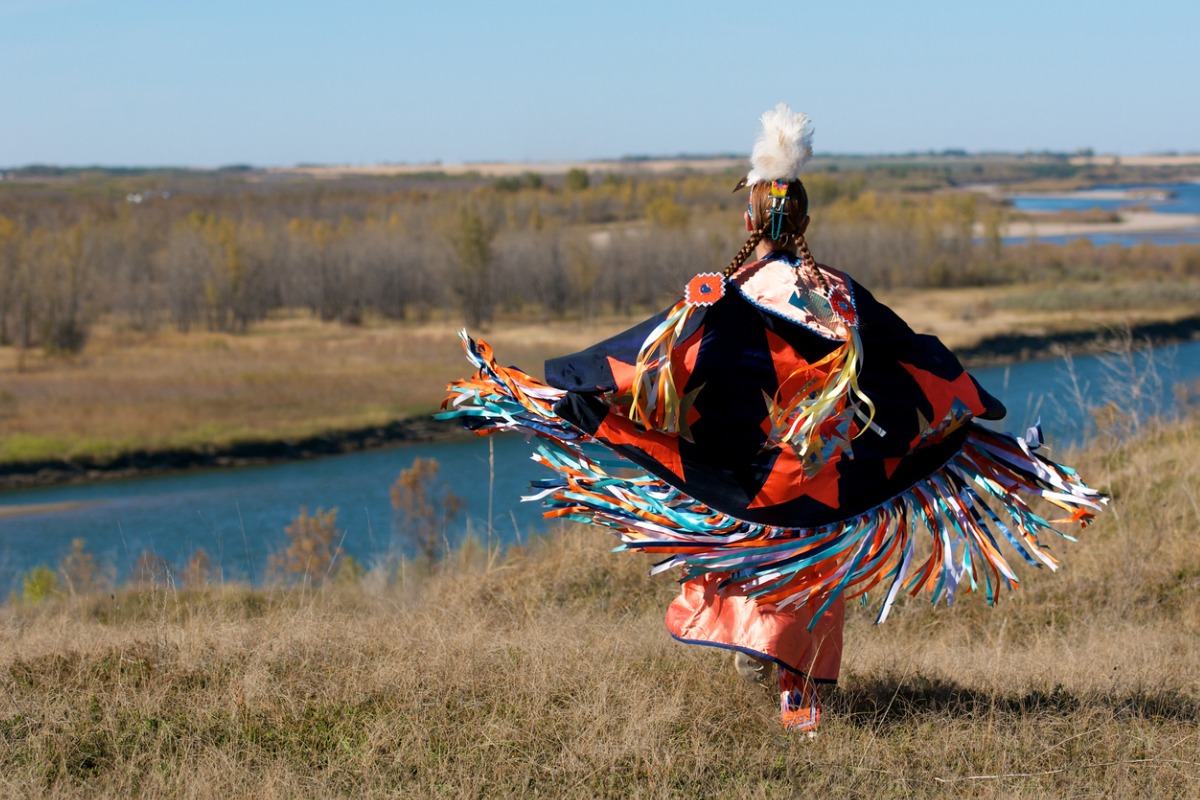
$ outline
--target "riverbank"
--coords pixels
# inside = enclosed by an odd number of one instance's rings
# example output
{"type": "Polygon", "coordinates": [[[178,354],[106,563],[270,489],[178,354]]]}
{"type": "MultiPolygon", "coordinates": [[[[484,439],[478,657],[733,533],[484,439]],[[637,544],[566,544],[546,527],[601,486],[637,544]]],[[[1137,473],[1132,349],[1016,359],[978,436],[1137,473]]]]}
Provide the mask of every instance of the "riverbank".
{"type": "Polygon", "coordinates": [[[1153,346],[1191,341],[1200,338],[1200,314],[1171,321],[1153,321],[1134,324],[1119,328],[1067,330],[1045,335],[1014,333],[992,335],[974,346],[957,349],[956,354],[967,367],[996,366],[1026,361],[1058,357],[1101,354],[1118,350],[1132,343],[1134,347],[1153,346]]]}
{"type": "Polygon", "coordinates": [[[223,469],[280,463],[403,445],[407,443],[443,441],[471,436],[460,424],[434,420],[430,414],[395,421],[385,425],[342,431],[334,431],[293,440],[268,440],[244,442],[221,447],[213,445],[198,449],[138,450],[107,458],[85,456],[73,459],[45,459],[38,461],[0,464],[0,491],[55,485],[162,475],[208,469],[223,469]]]}
{"type": "MultiPolygon", "coordinates": [[[[51,458],[0,464],[0,490],[7,490],[168,474],[207,469],[222,469],[278,463],[420,443],[469,438],[471,434],[456,423],[434,421],[432,403],[428,412],[383,424],[329,431],[305,437],[243,441],[221,446],[214,444],[193,448],[139,449],[109,457],[85,455],[72,458],[51,458]]],[[[971,344],[961,344],[965,334],[959,326],[939,331],[969,368],[1000,365],[1061,356],[1101,353],[1128,346],[1129,342],[1157,345],[1200,338],[1200,314],[1167,321],[1148,321],[1120,327],[1071,329],[1045,333],[994,332],[971,344]]],[[[896,297],[897,308],[908,304],[906,299],[896,297]]]]}
{"type": "MultiPolygon", "coordinates": [[[[963,191],[985,196],[995,203],[1015,204],[1014,212],[1000,230],[1004,239],[1015,240],[1101,235],[1151,234],[1200,229],[1200,214],[1190,198],[1198,181],[1182,180],[1176,183],[1143,184],[1123,187],[1090,188],[1062,191],[1032,190],[1014,195],[1012,188],[993,183],[967,185],[963,191]]],[[[975,235],[980,238],[990,233],[983,222],[975,225],[975,235]]]]}

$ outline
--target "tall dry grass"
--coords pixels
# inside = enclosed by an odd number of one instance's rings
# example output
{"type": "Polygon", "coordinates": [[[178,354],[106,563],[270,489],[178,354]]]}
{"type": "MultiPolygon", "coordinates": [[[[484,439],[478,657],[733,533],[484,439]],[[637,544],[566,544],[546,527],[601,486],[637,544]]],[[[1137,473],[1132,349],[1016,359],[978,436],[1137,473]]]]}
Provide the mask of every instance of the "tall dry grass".
{"type": "Polygon", "coordinates": [[[670,581],[646,579],[640,557],[608,554],[610,540],[597,530],[570,527],[499,556],[474,546],[455,553],[439,572],[313,592],[215,587],[206,591],[149,590],[4,611],[0,619],[0,794],[34,796],[789,797],[793,796],[1186,797],[1200,794],[1200,495],[1200,422],[1148,426],[1135,440],[1069,456],[1093,483],[1114,493],[1114,506],[1073,545],[1054,546],[1064,565],[1059,574],[1023,569],[1024,587],[988,609],[980,597],[965,596],[953,610],[902,603],[884,626],[872,627],[870,608],[850,610],[841,686],[829,695],[821,737],[810,741],[783,733],[770,694],[738,680],[722,652],[675,644],[664,631],[661,615],[675,588],[670,581]]]}

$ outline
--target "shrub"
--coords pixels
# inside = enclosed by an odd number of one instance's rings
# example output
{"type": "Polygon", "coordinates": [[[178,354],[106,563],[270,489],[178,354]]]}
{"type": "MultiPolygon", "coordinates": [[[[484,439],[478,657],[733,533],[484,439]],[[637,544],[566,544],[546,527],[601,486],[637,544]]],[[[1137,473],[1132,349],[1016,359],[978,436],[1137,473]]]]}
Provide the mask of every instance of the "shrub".
{"type": "Polygon", "coordinates": [[[445,534],[446,525],[463,509],[463,501],[446,487],[436,482],[440,464],[436,459],[418,457],[408,469],[402,470],[390,491],[391,503],[398,516],[394,520],[394,529],[400,538],[413,547],[429,563],[436,562],[445,552],[447,544],[445,534]]]}
{"type": "Polygon", "coordinates": [[[26,603],[39,603],[47,600],[61,598],[63,594],[58,587],[58,577],[54,570],[46,565],[37,565],[22,577],[22,588],[20,600],[26,603]]]}
{"type": "Polygon", "coordinates": [[[302,507],[299,514],[284,530],[290,543],[286,548],[272,555],[269,562],[271,572],[286,579],[301,579],[306,585],[319,586],[332,572],[334,563],[342,554],[341,547],[334,542],[340,542],[342,535],[337,526],[337,508],[326,510],[319,508],[310,517],[306,507],[302,507]]]}
{"type": "Polygon", "coordinates": [[[211,560],[204,548],[197,548],[192,554],[182,572],[182,583],[185,588],[193,589],[202,588],[210,583],[211,571],[211,560]]]}
{"type": "Polygon", "coordinates": [[[60,561],[58,572],[66,586],[68,592],[73,596],[84,595],[106,588],[109,583],[105,578],[92,554],[85,552],[85,541],[79,537],[72,540],[70,552],[60,561]]]}
{"type": "Polygon", "coordinates": [[[573,168],[566,173],[564,186],[571,191],[581,191],[589,188],[590,180],[587,171],[581,168],[573,168]]]}
{"type": "Polygon", "coordinates": [[[135,564],[132,576],[132,582],[140,586],[148,588],[152,587],[157,588],[166,587],[172,585],[176,582],[176,570],[172,564],[152,550],[145,550],[138,558],[135,564]]]}

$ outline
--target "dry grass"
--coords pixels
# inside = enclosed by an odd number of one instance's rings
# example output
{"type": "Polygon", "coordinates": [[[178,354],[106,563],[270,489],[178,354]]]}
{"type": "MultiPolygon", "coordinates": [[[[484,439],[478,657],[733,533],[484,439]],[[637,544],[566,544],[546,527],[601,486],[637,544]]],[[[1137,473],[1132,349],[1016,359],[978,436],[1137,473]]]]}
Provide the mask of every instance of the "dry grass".
{"type": "Polygon", "coordinates": [[[1106,280],[1102,282],[1047,281],[1042,283],[932,290],[894,290],[880,295],[903,319],[910,320],[917,330],[938,336],[952,349],[971,348],[988,338],[1017,333],[1032,336],[1047,336],[1080,331],[1108,332],[1147,322],[1173,322],[1195,315],[1200,303],[1200,279],[1180,279],[1160,282],[1106,280]]]}
{"type": "Polygon", "coordinates": [[[796,796],[1181,797],[1200,794],[1200,553],[1195,540],[1200,524],[1200,423],[1154,429],[1142,442],[1070,456],[1093,482],[1115,493],[1115,507],[1075,544],[1056,548],[1066,565],[1059,575],[1023,569],[1026,586],[991,609],[969,595],[954,610],[903,604],[884,627],[871,627],[869,609],[850,613],[842,685],[830,698],[821,737],[811,742],[782,733],[770,697],[737,679],[721,652],[673,644],[662,627],[662,613],[674,589],[669,581],[647,580],[638,557],[608,555],[607,536],[574,527],[496,559],[470,547],[455,555],[441,574],[309,593],[219,587],[205,592],[128,592],[112,598],[4,611],[0,619],[0,791],[6,795],[244,797],[349,796],[780,797],[796,796]]]}
{"type": "MultiPolygon", "coordinates": [[[[19,355],[11,348],[0,348],[0,462],[90,455],[104,457],[139,449],[202,448],[246,441],[273,441],[389,423],[395,419],[433,412],[442,399],[446,383],[464,374],[467,367],[453,324],[342,326],[317,322],[306,317],[270,320],[246,335],[160,332],[150,337],[101,327],[82,357],[69,360],[27,352],[23,369],[18,369],[19,355]]],[[[576,343],[578,347],[623,328],[622,323],[541,323],[533,336],[534,325],[507,325],[490,335],[506,358],[536,364],[576,343]]]]}

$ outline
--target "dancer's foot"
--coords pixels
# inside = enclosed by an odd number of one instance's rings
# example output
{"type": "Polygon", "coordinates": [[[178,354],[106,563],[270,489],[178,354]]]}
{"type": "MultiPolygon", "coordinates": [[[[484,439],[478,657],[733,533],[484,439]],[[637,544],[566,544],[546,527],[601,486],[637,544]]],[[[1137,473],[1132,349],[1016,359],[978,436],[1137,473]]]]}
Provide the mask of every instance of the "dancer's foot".
{"type": "Polygon", "coordinates": [[[807,734],[811,738],[815,737],[821,718],[821,705],[817,684],[804,675],[781,667],[779,671],[779,683],[781,702],[781,720],[784,727],[788,731],[807,734]]]}
{"type": "Polygon", "coordinates": [[[821,716],[821,709],[817,707],[796,709],[785,709],[781,711],[782,724],[787,731],[806,735],[807,738],[816,738],[821,716]]]}
{"type": "Polygon", "coordinates": [[[755,683],[765,684],[767,680],[769,664],[765,661],[740,651],[734,651],[734,664],[737,674],[744,680],[755,683]]]}

